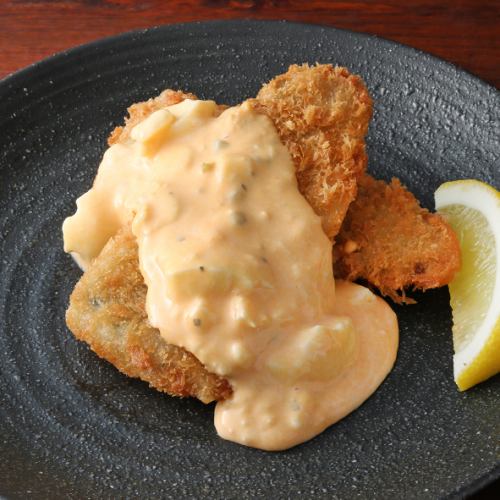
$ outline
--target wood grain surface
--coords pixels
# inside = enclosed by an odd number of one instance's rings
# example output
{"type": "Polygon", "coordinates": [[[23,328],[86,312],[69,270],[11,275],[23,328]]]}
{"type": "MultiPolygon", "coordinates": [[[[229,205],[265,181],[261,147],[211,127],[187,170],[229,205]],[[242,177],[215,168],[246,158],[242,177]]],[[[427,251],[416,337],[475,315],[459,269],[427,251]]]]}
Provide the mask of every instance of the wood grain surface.
{"type": "Polygon", "coordinates": [[[0,0],[0,78],[29,64],[61,50],[99,38],[134,29],[164,24],[197,20],[246,18],[265,19],[281,19],[322,24],[379,35],[424,50],[458,65],[499,88],[500,84],[500,0],[367,0],[363,1],[289,0],[156,0],[143,1],[123,0],[0,0]]]}

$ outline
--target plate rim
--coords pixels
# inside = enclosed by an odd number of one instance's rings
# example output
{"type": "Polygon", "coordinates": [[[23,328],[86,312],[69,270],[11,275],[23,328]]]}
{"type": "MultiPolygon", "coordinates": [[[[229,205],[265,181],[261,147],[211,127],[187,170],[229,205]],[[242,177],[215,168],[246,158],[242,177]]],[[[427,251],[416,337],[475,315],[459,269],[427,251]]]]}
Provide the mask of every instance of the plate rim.
{"type": "Polygon", "coordinates": [[[157,32],[174,28],[184,28],[208,26],[229,25],[255,26],[262,25],[275,25],[293,26],[300,28],[318,29],[342,33],[361,38],[367,41],[372,40],[392,46],[405,49],[409,52],[421,57],[425,57],[444,66],[448,69],[459,73],[491,91],[500,99],[500,89],[459,65],[407,44],[398,42],[378,35],[365,32],[360,32],[319,23],[311,23],[294,21],[269,19],[212,19],[214,20],[195,21],[156,25],[144,28],[130,30],[113,35],[103,37],[70,47],[43,58],[13,72],[0,79],[0,91],[5,86],[11,87],[24,77],[28,77],[42,66],[59,62],[71,57],[77,56],[81,53],[90,50],[117,43],[135,36],[145,35],[151,32],[157,32]]]}

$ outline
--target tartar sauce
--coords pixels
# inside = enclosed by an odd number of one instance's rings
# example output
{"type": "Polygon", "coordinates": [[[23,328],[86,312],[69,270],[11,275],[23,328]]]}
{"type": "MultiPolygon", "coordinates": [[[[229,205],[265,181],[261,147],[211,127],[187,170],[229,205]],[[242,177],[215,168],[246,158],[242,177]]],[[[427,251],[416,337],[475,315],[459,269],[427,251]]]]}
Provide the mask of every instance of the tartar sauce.
{"type": "Polygon", "coordinates": [[[387,304],[362,286],[333,280],[331,243],[321,228],[321,221],[298,190],[294,166],[271,121],[245,104],[218,113],[214,101],[186,101],[155,112],[133,128],[127,141],[112,145],[105,153],[92,189],[77,200],[77,212],[63,224],[65,251],[73,253],[84,269],[99,253],[106,242],[123,224],[130,224],[138,242],[140,267],[148,289],[146,306],[149,321],[169,343],[181,346],[194,354],[211,371],[230,380],[234,396],[216,405],[215,424],[220,437],[246,445],[269,450],[281,450],[308,440],[355,409],[374,392],[392,368],[397,353],[398,335],[397,319],[387,304]]]}

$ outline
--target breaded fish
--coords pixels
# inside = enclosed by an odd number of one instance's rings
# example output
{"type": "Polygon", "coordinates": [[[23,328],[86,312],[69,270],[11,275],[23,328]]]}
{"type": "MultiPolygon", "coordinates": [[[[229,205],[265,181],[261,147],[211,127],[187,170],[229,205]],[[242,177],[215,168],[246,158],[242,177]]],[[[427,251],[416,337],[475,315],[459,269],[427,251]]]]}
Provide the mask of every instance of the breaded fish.
{"type": "MultiPolygon", "coordinates": [[[[268,116],[275,126],[282,142],[289,150],[295,165],[299,189],[318,215],[322,217],[323,229],[332,240],[338,232],[349,205],[357,194],[357,181],[366,169],[367,159],[364,140],[372,113],[372,101],[361,78],[352,74],[345,68],[322,65],[311,66],[305,65],[292,65],[286,73],[278,76],[262,87],[256,98],[248,101],[255,110],[268,116]]],[[[124,127],[116,127],[107,142],[111,145],[127,139],[132,128],[156,110],[181,102],[185,99],[196,99],[195,95],[166,89],[162,94],[145,102],[134,104],[128,108],[129,116],[124,127]]],[[[227,107],[220,105],[218,110],[222,111],[227,107]]]]}
{"type": "Polygon", "coordinates": [[[415,301],[405,296],[405,289],[411,288],[424,290],[439,287],[448,284],[460,267],[460,249],[456,235],[448,224],[441,216],[421,207],[417,199],[396,178],[388,184],[366,174],[360,180],[358,186],[358,196],[350,206],[334,247],[334,273],[336,277],[352,281],[359,279],[365,280],[396,302],[410,303],[415,301]]]}
{"type": "Polygon", "coordinates": [[[66,317],[67,325],[77,338],[86,342],[101,357],[105,358],[126,375],[140,378],[159,390],[178,396],[194,396],[206,403],[228,397],[232,392],[229,383],[224,379],[207,371],[194,355],[177,346],[169,344],[161,337],[159,331],[149,325],[145,307],[147,289],[139,269],[137,242],[130,229],[125,226],[115,237],[111,238],[81,278],[71,295],[66,317]]]}
{"type": "Polygon", "coordinates": [[[325,233],[333,239],[338,232],[347,210],[357,193],[357,182],[366,169],[367,159],[364,140],[372,113],[372,101],[361,78],[352,74],[345,68],[322,65],[311,66],[305,65],[292,65],[286,73],[278,76],[262,87],[255,100],[250,101],[256,110],[269,116],[275,125],[282,143],[286,145],[295,164],[299,189],[317,214],[321,216],[325,233]]]}
{"type": "MultiPolygon", "coordinates": [[[[351,75],[345,68],[334,68],[330,65],[304,66],[291,66],[287,73],[276,78],[262,89],[256,100],[250,101],[256,110],[269,116],[274,123],[282,140],[290,151],[296,167],[299,188],[322,220],[325,231],[331,238],[336,235],[349,204],[356,195],[356,181],[366,167],[364,140],[372,110],[371,100],[361,78],[351,75]]],[[[138,268],[137,249],[129,230],[125,229],[109,242],[83,275],[71,296],[67,316],[68,326],[77,338],[86,341],[97,354],[106,359],[127,375],[140,378],[159,390],[178,396],[194,396],[205,402],[227,398],[231,391],[228,381],[208,372],[193,355],[178,347],[167,344],[156,329],[149,326],[145,309],[145,286],[138,268]]],[[[126,126],[115,129],[108,141],[110,145],[127,140],[132,127],[156,110],[189,99],[195,99],[194,95],[166,89],[159,97],[130,106],[126,126]]]]}

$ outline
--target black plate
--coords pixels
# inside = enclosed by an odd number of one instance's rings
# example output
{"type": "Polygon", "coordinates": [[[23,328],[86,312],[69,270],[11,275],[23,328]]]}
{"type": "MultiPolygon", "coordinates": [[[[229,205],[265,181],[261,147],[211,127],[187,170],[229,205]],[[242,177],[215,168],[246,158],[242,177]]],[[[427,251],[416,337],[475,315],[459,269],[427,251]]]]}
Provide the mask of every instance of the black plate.
{"type": "Polygon", "coordinates": [[[185,89],[220,102],[235,103],[255,94],[260,85],[295,62],[330,62],[347,66],[364,77],[377,104],[369,135],[370,170],[383,179],[398,175],[428,207],[432,207],[432,192],[444,180],[471,177],[482,179],[499,187],[499,94],[493,88],[448,64],[414,50],[378,38],[315,26],[270,22],[215,22],[169,26],[133,33],[93,43],[56,56],[9,77],[0,83],[0,207],[1,211],[0,356],[0,493],[18,499],[30,492],[39,497],[207,496],[252,498],[256,496],[373,497],[432,498],[469,492],[500,476],[498,439],[500,394],[499,376],[461,395],[452,380],[451,320],[446,288],[419,296],[418,305],[397,309],[401,328],[401,347],[395,368],[380,390],[358,410],[310,442],[282,453],[265,453],[218,439],[212,424],[213,408],[194,401],[170,398],[149,389],[144,383],[126,378],[72,337],[63,323],[69,293],[81,273],[62,250],[61,223],[75,208],[75,198],[90,186],[110,129],[121,122],[127,105],[158,93],[165,87],[185,89]]]}

